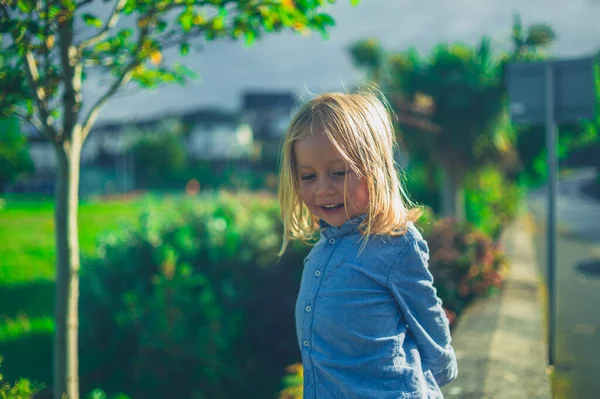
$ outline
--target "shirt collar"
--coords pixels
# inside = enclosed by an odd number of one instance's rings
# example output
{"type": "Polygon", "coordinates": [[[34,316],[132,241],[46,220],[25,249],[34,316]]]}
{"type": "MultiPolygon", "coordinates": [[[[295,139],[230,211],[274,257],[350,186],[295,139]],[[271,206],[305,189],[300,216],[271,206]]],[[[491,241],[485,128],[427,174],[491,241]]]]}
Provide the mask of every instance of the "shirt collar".
{"type": "Polygon", "coordinates": [[[367,215],[365,214],[360,215],[346,221],[343,225],[338,227],[330,225],[322,219],[319,219],[319,224],[321,228],[321,235],[327,237],[350,234],[356,231],[361,223],[364,221],[367,215]]]}

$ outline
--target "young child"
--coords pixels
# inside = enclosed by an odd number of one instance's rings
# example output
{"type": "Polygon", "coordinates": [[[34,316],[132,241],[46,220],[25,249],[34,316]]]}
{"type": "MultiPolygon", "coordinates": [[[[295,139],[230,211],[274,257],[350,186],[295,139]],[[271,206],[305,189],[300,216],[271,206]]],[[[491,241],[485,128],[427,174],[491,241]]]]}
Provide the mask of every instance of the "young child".
{"type": "Polygon", "coordinates": [[[284,226],[282,254],[291,240],[309,242],[320,232],[320,238],[306,258],[295,312],[297,334],[304,371],[304,398],[407,398],[443,398],[439,388],[457,377],[457,363],[449,332],[449,323],[432,283],[432,276],[428,269],[428,246],[412,223],[421,215],[419,209],[411,208],[402,188],[393,157],[396,144],[392,125],[386,106],[372,93],[344,94],[330,93],[318,96],[303,106],[291,122],[283,146],[279,196],[284,226]]]}

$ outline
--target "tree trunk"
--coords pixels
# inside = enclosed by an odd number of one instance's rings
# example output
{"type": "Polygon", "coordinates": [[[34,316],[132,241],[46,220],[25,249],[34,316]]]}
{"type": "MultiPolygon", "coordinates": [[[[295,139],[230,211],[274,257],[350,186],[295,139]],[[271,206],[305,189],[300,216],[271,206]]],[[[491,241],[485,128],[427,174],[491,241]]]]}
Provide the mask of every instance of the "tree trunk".
{"type": "Polygon", "coordinates": [[[442,169],[443,175],[442,210],[444,217],[451,217],[460,222],[464,222],[466,219],[465,204],[465,197],[463,181],[464,174],[457,168],[446,165],[444,165],[442,169]]]}
{"type": "Polygon", "coordinates": [[[55,235],[57,252],[56,257],[56,268],[57,272],[56,281],[54,360],[54,399],[61,399],[65,393],[68,399],[79,399],[78,358],[78,308],[80,259],[78,233],[78,199],[81,135],[77,132],[73,132],[71,142],[56,143],[57,165],[57,181],[55,201],[55,235]]]}

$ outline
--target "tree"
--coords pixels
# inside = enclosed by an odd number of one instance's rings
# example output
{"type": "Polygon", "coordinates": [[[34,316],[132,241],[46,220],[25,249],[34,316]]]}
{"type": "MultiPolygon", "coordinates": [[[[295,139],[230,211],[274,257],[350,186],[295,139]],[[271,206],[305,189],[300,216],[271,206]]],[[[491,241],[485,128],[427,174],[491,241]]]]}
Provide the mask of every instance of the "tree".
{"type": "Polygon", "coordinates": [[[442,212],[447,216],[453,216],[462,221],[465,215],[463,182],[466,174],[487,164],[500,164],[512,173],[517,169],[519,160],[523,169],[532,168],[545,142],[529,132],[543,130],[515,128],[511,125],[506,105],[505,67],[510,62],[516,61],[539,60],[546,57],[546,49],[555,41],[555,33],[548,24],[533,24],[524,29],[519,16],[514,15],[511,37],[513,48],[509,54],[494,55],[488,39],[483,38],[477,46],[473,47],[462,44],[439,44],[425,57],[413,50],[397,53],[390,53],[380,48],[376,40],[370,39],[359,42],[350,48],[350,54],[356,66],[367,71],[369,78],[377,83],[389,97],[398,117],[398,129],[400,140],[408,150],[411,157],[429,165],[429,170],[439,169],[444,177],[442,212]]]}
{"type": "MultiPolygon", "coordinates": [[[[388,54],[382,72],[377,73],[382,77],[379,83],[389,97],[398,117],[398,129],[402,144],[406,147],[411,157],[419,159],[430,165],[438,165],[444,175],[444,184],[442,209],[445,216],[453,216],[460,220],[464,220],[465,214],[463,182],[468,172],[491,162],[499,162],[511,149],[509,127],[505,104],[501,62],[493,56],[489,41],[485,37],[476,48],[461,44],[439,44],[425,58],[413,50],[388,54]]],[[[361,61],[354,50],[355,64],[360,65],[378,65],[375,61],[361,61]]],[[[380,52],[372,49],[361,53],[377,57],[380,52]]],[[[353,48],[364,48],[369,42],[353,48]]]]}
{"type": "Polygon", "coordinates": [[[556,39],[556,35],[552,27],[547,24],[542,23],[532,24],[525,30],[522,24],[521,18],[518,14],[514,14],[512,27],[511,38],[513,45],[513,51],[509,57],[511,61],[533,60],[545,58],[548,47],[552,45],[556,39]]]}
{"type": "Polygon", "coordinates": [[[189,53],[191,39],[207,42],[222,39],[243,39],[248,45],[266,33],[288,30],[301,31],[315,30],[324,35],[335,22],[329,15],[320,13],[322,6],[336,0],[108,0],[101,3],[111,3],[110,13],[104,21],[90,12],[89,5],[99,0],[4,0],[0,6],[0,34],[2,38],[0,49],[0,115],[17,114],[32,123],[54,145],[57,161],[57,178],[55,202],[56,265],[57,269],[54,358],[54,397],[59,399],[65,392],[69,399],[79,398],[77,343],[78,332],[79,250],[77,217],[80,158],[81,149],[104,105],[131,81],[145,89],[168,83],[184,83],[195,73],[180,64],[166,65],[162,52],[175,46],[183,56],[189,53]],[[84,103],[82,83],[90,73],[103,73],[111,78],[103,95],[93,104],[84,103]],[[90,36],[82,38],[86,31],[76,27],[83,21],[90,36]],[[121,17],[126,28],[116,24],[121,17]]]}
{"type": "Polygon", "coordinates": [[[3,192],[7,184],[11,183],[20,174],[33,171],[34,167],[29,154],[26,138],[21,133],[19,127],[19,123],[17,119],[13,117],[8,119],[0,120],[0,192],[3,192]]]}

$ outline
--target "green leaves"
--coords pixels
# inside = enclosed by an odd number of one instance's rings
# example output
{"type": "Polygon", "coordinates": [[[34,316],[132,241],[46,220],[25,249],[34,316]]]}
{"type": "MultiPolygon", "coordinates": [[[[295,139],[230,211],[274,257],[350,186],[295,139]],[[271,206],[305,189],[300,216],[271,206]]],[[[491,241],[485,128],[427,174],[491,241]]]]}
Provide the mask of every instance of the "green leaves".
{"type": "Polygon", "coordinates": [[[191,8],[180,14],[178,20],[183,32],[189,32],[191,29],[193,25],[193,18],[194,16],[191,8]]]}
{"type": "Polygon", "coordinates": [[[333,18],[327,14],[320,13],[313,16],[309,21],[307,25],[311,28],[321,33],[324,38],[328,38],[328,28],[335,26],[335,22],[333,18]]]}
{"type": "Polygon", "coordinates": [[[35,4],[35,2],[31,0],[21,0],[17,1],[17,6],[20,11],[24,13],[30,13],[34,10],[35,4]]]}
{"type": "Polygon", "coordinates": [[[93,15],[91,14],[85,13],[81,16],[85,24],[99,28],[101,27],[103,23],[100,19],[93,15]]]}
{"type": "Polygon", "coordinates": [[[17,26],[18,22],[15,20],[10,19],[8,20],[4,19],[0,19],[0,34],[10,33],[17,26]]]}
{"type": "Polygon", "coordinates": [[[180,45],[180,54],[184,56],[188,55],[189,54],[190,46],[188,42],[182,42],[180,45]]]}

